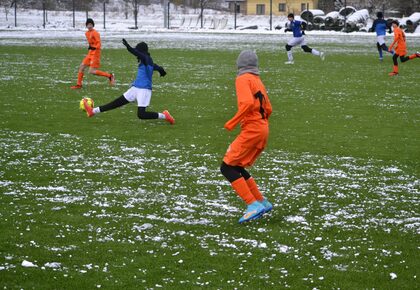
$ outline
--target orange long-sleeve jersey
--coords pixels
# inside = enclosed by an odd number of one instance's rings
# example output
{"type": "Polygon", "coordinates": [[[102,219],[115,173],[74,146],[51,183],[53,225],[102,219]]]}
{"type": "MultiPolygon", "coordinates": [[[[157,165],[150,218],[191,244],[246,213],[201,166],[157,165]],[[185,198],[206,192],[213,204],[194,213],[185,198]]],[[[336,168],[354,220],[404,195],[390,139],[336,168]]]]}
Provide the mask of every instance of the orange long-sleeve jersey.
{"type": "Polygon", "coordinates": [[[394,28],[394,39],[392,43],[389,48],[390,50],[396,43],[396,47],[395,52],[397,55],[404,56],[406,53],[407,55],[406,45],[406,41],[405,34],[401,29],[397,27],[398,28],[394,28]]]}
{"type": "Polygon", "coordinates": [[[224,126],[227,130],[233,130],[239,122],[240,124],[245,125],[251,122],[253,123],[262,122],[260,121],[267,122],[272,112],[272,107],[264,85],[259,76],[250,73],[246,73],[236,78],[236,89],[238,110],[234,117],[227,122],[224,126]]]}
{"type": "Polygon", "coordinates": [[[99,55],[100,53],[101,47],[101,43],[100,36],[99,32],[94,29],[86,31],[85,35],[90,47],[92,47],[96,49],[94,50],[89,50],[89,54],[92,55],[99,55]]]}

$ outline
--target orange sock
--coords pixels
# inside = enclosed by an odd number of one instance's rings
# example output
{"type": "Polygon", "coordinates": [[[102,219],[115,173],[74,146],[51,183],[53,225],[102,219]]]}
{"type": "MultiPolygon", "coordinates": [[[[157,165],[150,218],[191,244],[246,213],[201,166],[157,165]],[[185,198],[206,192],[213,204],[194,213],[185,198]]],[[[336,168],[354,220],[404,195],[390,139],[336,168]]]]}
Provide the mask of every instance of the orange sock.
{"type": "Polygon", "coordinates": [[[258,202],[259,201],[263,201],[264,199],[264,198],[259,190],[257,185],[253,177],[250,177],[246,182],[252,194],[258,202]]]}
{"type": "Polygon", "coordinates": [[[410,61],[411,60],[417,57],[417,55],[415,54],[413,54],[409,56],[410,61]]]}
{"type": "Polygon", "coordinates": [[[95,75],[107,77],[107,78],[111,77],[111,73],[110,75],[109,73],[98,70],[96,70],[95,75]]]}
{"type": "Polygon", "coordinates": [[[84,75],[84,74],[83,72],[79,72],[78,75],[77,85],[80,85],[81,87],[83,79],[84,75]]]}
{"type": "Polygon", "coordinates": [[[395,65],[393,67],[393,72],[398,73],[398,67],[399,66],[395,65]]]}
{"type": "Polygon", "coordinates": [[[248,205],[256,201],[255,197],[254,197],[249,188],[247,184],[247,183],[243,177],[240,178],[232,182],[231,184],[236,193],[245,201],[248,205]]]}

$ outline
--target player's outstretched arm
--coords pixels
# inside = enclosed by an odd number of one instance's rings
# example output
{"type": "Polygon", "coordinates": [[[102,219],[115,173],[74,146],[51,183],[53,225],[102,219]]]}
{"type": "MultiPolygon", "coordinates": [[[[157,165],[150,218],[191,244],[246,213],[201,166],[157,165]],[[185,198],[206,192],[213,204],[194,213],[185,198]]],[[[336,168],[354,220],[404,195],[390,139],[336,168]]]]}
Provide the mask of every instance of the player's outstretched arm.
{"type": "Polygon", "coordinates": [[[167,74],[163,67],[160,66],[156,64],[154,64],[154,71],[158,71],[161,77],[163,77],[167,74]]]}
{"type": "Polygon", "coordinates": [[[133,49],[127,41],[123,38],[122,41],[123,45],[126,47],[129,52],[137,56],[136,53],[135,49],[133,49]]]}
{"type": "Polygon", "coordinates": [[[122,39],[122,42],[125,47],[126,45],[127,50],[132,54],[136,56],[138,58],[143,62],[145,63],[147,58],[146,54],[143,53],[131,47],[128,42],[124,39],[122,39]]]}

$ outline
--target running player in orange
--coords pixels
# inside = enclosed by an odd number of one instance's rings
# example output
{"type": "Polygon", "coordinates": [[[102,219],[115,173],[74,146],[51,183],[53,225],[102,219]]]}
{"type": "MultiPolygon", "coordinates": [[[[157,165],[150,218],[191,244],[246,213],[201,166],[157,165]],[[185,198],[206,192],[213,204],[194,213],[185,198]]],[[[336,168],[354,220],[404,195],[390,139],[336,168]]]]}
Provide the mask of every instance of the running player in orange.
{"type": "Polygon", "coordinates": [[[227,130],[232,131],[239,123],[241,127],[241,132],[231,144],[226,153],[220,168],[221,172],[231,184],[234,190],[245,202],[248,206],[245,215],[239,219],[239,223],[241,223],[259,218],[264,213],[272,210],[273,206],[262,195],[254,179],[244,167],[251,167],[264,149],[268,140],[269,128],[269,124],[268,119],[272,112],[272,108],[265,88],[259,76],[258,62],[258,58],[255,52],[248,50],[241,52],[237,60],[238,73],[236,80],[236,90],[238,106],[238,110],[234,117],[227,122],[224,126],[227,130]]]}
{"type": "Polygon", "coordinates": [[[101,44],[100,36],[99,32],[94,29],[94,23],[93,19],[89,18],[86,21],[86,27],[88,30],[85,34],[89,45],[88,49],[88,53],[80,65],[78,72],[78,77],[77,84],[70,89],[81,89],[85,69],[89,66],[89,73],[99,76],[105,77],[109,79],[110,86],[115,84],[115,79],[113,74],[101,71],[98,69],[100,66],[101,44]]]}
{"type": "Polygon", "coordinates": [[[391,52],[394,45],[396,44],[395,52],[393,56],[393,64],[394,62],[393,71],[388,75],[393,76],[394,76],[398,75],[399,71],[398,70],[398,57],[400,57],[401,62],[405,62],[412,59],[420,57],[420,52],[418,52],[409,56],[406,56],[407,52],[406,45],[406,39],[405,34],[399,27],[399,23],[397,20],[393,20],[395,21],[392,21],[392,25],[394,33],[394,40],[390,46],[389,49],[390,53],[391,52]]]}

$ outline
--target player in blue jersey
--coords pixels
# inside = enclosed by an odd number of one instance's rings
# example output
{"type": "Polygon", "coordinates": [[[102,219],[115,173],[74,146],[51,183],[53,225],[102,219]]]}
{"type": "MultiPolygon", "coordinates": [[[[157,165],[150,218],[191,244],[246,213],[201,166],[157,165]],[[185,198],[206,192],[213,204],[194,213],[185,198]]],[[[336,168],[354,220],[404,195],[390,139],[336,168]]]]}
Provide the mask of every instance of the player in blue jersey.
{"type": "Polygon", "coordinates": [[[304,37],[304,33],[303,26],[304,22],[300,21],[294,19],[294,14],[290,13],[288,16],[289,21],[287,29],[285,29],[285,32],[289,31],[293,32],[293,38],[289,40],[286,46],[287,55],[289,60],[284,64],[294,64],[293,54],[291,50],[295,45],[300,45],[304,52],[311,53],[316,56],[319,56],[323,61],[325,58],[325,54],[315,49],[308,47],[306,41],[304,37]]]}
{"type": "Polygon", "coordinates": [[[373,23],[371,30],[371,31],[376,32],[377,38],[377,47],[379,54],[379,60],[382,61],[383,59],[383,51],[388,52],[392,54],[395,53],[392,51],[388,51],[388,47],[386,46],[385,41],[386,30],[388,29],[390,34],[391,33],[391,29],[388,25],[386,19],[385,21],[384,16],[382,12],[378,12],[377,14],[377,18],[373,23]]]}
{"type": "Polygon", "coordinates": [[[103,106],[92,108],[88,105],[86,99],[84,99],[84,106],[89,118],[96,114],[120,107],[128,103],[137,101],[138,109],[138,117],[141,119],[163,119],[172,124],[176,123],[174,119],[167,110],[166,110],[161,113],[146,111],[147,107],[149,106],[152,94],[152,77],[154,71],[158,71],[161,77],[165,76],[166,74],[165,70],[160,66],[154,63],[153,60],[148,51],[148,45],[144,42],[138,43],[135,48],[132,48],[124,38],[122,41],[128,51],[137,57],[138,63],[138,69],[137,76],[132,85],[123,95],[111,102],[103,106]]]}

